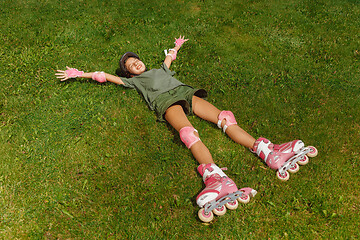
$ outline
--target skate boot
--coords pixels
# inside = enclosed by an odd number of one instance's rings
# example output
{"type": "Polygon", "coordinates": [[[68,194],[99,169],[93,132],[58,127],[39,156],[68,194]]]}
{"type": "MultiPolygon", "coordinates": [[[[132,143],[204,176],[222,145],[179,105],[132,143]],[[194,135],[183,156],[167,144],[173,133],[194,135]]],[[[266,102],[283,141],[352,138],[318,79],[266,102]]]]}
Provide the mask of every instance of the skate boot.
{"type": "Polygon", "coordinates": [[[250,197],[256,196],[256,190],[249,188],[243,188],[239,190],[236,185],[236,184],[222,171],[226,169],[221,169],[214,164],[202,164],[198,167],[198,171],[203,178],[206,187],[201,192],[198,196],[196,200],[198,205],[201,209],[199,210],[198,215],[201,221],[205,222],[209,222],[214,218],[214,214],[219,216],[226,214],[226,208],[233,210],[238,207],[238,202],[246,203],[250,201],[250,197]]]}
{"type": "Polygon", "coordinates": [[[279,145],[272,144],[268,139],[262,138],[258,138],[254,144],[253,151],[271,168],[277,170],[277,176],[280,180],[284,181],[288,180],[290,176],[289,172],[294,173],[299,170],[299,164],[304,165],[308,163],[309,159],[308,157],[315,157],[318,153],[317,149],[312,146],[304,147],[304,143],[300,140],[296,140],[286,143],[279,145]]]}

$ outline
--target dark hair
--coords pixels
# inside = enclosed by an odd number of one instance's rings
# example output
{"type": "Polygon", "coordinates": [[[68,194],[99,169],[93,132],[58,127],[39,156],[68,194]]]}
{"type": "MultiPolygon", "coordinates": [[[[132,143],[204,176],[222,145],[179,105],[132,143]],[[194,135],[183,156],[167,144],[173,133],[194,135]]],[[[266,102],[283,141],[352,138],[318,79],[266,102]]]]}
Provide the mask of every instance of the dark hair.
{"type": "Polygon", "coordinates": [[[121,56],[119,63],[119,67],[116,71],[116,74],[121,77],[131,78],[132,76],[130,72],[127,69],[125,65],[125,64],[128,59],[128,58],[133,57],[139,59],[140,59],[138,55],[132,52],[127,52],[121,56]]]}

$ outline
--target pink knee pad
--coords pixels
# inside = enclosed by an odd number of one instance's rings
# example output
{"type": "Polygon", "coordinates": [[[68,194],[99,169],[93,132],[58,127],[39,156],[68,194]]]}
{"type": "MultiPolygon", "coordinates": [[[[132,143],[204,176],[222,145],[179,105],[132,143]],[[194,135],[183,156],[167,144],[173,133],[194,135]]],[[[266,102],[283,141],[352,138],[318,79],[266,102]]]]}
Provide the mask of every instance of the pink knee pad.
{"type": "Polygon", "coordinates": [[[225,124],[223,128],[223,130],[224,134],[226,130],[229,126],[234,125],[238,124],[237,123],[235,118],[232,112],[230,111],[223,111],[219,114],[218,119],[219,119],[218,122],[217,126],[220,128],[222,128],[221,125],[222,122],[225,118],[225,124]]]}
{"type": "Polygon", "coordinates": [[[184,127],[179,131],[180,137],[181,139],[184,144],[190,149],[196,142],[200,141],[200,138],[196,136],[194,132],[198,132],[195,128],[191,127],[184,127]]]}

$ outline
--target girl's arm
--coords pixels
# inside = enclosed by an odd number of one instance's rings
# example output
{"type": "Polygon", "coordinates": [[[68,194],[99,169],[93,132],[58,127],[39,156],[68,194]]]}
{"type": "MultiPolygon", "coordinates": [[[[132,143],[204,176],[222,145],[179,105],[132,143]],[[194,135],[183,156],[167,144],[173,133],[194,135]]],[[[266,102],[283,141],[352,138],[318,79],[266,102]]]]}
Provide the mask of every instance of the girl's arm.
{"type": "Polygon", "coordinates": [[[120,77],[112,75],[107,73],[101,72],[88,72],[86,73],[82,71],[80,71],[74,68],[71,68],[67,66],[67,70],[57,70],[58,73],[54,74],[62,81],[65,81],[71,78],[91,78],[101,83],[109,81],[110,82],[122,85],[124,84],[120,77]]]}
{"type": "Polygon", "coordinates": [[[172,49],[170,49],[165,58],[164,62],[166,66],[170,69],[171,64],[176,58],[177,51],[180,49],[180,46],[176,46],[172,49]],[[176,57],[173,57],[174,56],[176,57]]]}
{"type": "Polygon", "coordinates": [[[184,35],[183,37],[180,36],[177,40],[175,37],[175,46],[174,48],[169,50],[169,52],[168,53],[165,49],[166,55],[166,57],[164,61],[165,64],[169,69],[173,60],[174,61],[176,58],[177,53],[181,47],[183,43],[184,43],[189,40],[188,39],[184,39],[184,35]]]}

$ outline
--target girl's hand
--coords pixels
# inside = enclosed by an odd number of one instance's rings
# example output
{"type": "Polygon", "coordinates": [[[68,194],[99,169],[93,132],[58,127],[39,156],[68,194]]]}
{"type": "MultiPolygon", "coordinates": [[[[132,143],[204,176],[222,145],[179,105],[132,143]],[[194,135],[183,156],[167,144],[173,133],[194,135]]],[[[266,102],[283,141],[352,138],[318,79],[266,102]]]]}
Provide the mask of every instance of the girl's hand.
{"type": "MultiPolygon", "coordinates": [[[[55,74],[59,80],[60,79],[62,81],[68,80],[69,78],[66,72],[66,71],[61,70],[57,70],[58,73],[55,73],[55,74]]],[[[65,67],[69,70],[70,68],[67,66],[65,67]]]]}
{"type": "Polygon", "coordinates": [[[179,35],[181,36],[177,39],[175,37],[175,41],[174,44],[175,42],[175,47],[179,47],[180,48],[185,42],[189,40],[190,39],[184,39],[184,36],[179,35]]]}
{"type": "Polygon", "coordinates": [[[81,77],[84,73],[83,71],[80,71],[74,68],[69,68],[71,67],[66,66],[67,70],[63,71],[64,70],[57,70],[58,73],[54,74],[62,81],[65,81],[71,78],[81,77]]]}

